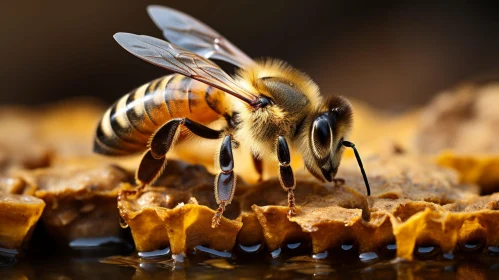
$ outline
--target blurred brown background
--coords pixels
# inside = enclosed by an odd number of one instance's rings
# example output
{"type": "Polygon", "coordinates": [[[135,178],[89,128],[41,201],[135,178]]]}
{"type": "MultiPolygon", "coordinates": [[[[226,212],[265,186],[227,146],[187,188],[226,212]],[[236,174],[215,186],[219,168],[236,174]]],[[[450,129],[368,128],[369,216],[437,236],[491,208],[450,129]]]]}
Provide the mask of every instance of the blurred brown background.
{"type": "Polygon", "coordinates": [[[137,86],[165,74],[163,70],[143,62],[130,55],[114,42],[112,35],[117,32],[124,31],[161,37],[161,33],[147,16],[146,9],[147,4],[166,5],[183,11],[207,23],[253,57],[278,57],[310,74],[321,87],[324,94],[334,93],[362,99],[378,107],[396,111],[422,104],[438,91],[463,80],[499,74],[499,10],[495,2],[465,1],[434,2],[430,1],[401,2],[397,1],[203,1],[141,1],[97,0],[75,1],[49,0],[3,1],[0,11],[0,83],[1,87],[0,104],[36,104],[50,102],[72,96],[93,96],[110,103],[137,86]]]}

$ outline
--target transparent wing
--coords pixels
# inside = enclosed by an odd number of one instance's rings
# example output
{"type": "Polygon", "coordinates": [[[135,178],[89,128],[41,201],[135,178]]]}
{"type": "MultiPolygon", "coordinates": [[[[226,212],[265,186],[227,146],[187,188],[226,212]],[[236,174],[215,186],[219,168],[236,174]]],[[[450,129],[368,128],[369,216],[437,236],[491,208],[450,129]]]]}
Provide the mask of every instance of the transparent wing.
{"type": "Polygon", "coordinates": [[[174,44],[184,48],[205,58],[219,59],[230,63],[239,67],[254,63],[254,61],[217,32],[205,24],[194,18],[179,11],[161,6],[153,5],[148,7],[148,13],[154,22],[163,32],[165,38],[174,44]]]}
{"type": "Polygon", "coordinates": [[[134,55],[150,63],[166,69],[189,77],[217,88],[236,97],[254,107],[258,107],[260,103],[259,97],[243,88],[238,84],[227,74],[214,63],[200,56],[182,48],[178,47],[163,40],[143,35],[137,35],[129,33],[115,33],[114,38],[121,46],[134,55]]]}

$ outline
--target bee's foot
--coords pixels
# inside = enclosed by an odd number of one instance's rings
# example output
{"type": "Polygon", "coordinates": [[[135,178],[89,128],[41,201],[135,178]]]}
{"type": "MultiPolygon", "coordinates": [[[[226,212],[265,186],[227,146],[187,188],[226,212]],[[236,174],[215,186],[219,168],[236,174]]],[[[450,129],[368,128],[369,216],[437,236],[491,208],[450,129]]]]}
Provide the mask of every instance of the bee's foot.
{"type": "Polygon", "coordinates": [[[142,192],[145,187],[145,185],[140,185],[134,189],[121,189],[118,194],[118,201],[127,200],[129,197],[130,196],[138,197],[142,192]]]}
{"type": "Polygon", "coordinates": [[[342,178],[336,178],[334,179],[333,180],[333,181],[336,187],[337,186],[343,186],[345,184],[345,180],[342,178]]]}
{"type": "Polygon", "coordinates": [[[136,194],[136,191],[132,190],[123,190],[123,189],[119,191],[118,196],[118,201],[128,200],[128,196],[131,196],[136,194]]]}
{"type": "Polygon", "coordinates": [[[295,198],[293,189],[289,188],[291,189],[288,189],[288,207],[289,209],[287,214],[288,218],[289,218],[295,215],[296,213],[295,198]]]}
{"type": "Polygon", "coordinates": [[[221,215],[218,213],[216,213],[212,219],[212,228],[215,228],[219,226],[220,225],[221,215]]]}
{"type": "Polygon", "coordinates": [[[212,219],[212,228],[215,228],[219,226],[221,221],[222,215],[225,210],[225,202],[221,202],[219,205],[218,209],[217,209],[215,214],[213,218],[212,219]]]}
{"type": "Polygon", "coordinates": [[[287,213],[287,217],[290,218],[296,215],[296,209],[293,205],[293,207],[289,207],[289,209],[287,213]]]}

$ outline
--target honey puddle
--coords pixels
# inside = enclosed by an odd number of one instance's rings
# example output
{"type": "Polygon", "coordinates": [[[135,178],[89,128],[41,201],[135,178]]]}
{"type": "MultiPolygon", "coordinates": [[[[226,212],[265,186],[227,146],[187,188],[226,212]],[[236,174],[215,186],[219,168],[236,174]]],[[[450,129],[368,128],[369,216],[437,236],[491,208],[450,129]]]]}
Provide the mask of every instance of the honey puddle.
{"type": "MultiPolygon", "coordinates": [[[[224,279],[228,276],[232,279],[300,279],[312,277],[322,279],[481,279],[499,279],[499,248],[490,246],[485,254],[476,249],[464,250],[454,253],[444,253],[436,246],[425,245],[416,247],[414,261],[396,258],[396,244],[389,244],[376,252],[358,252],[356,244],[346,243],[339,247],[316,254],[312,254],[310,245],[298,242],[289,243],[276,250],[270,252],[262,245],[249,246],[237,245],[234,252],[218,251],[202,246],[196,246],[185,255],[172,255],[169,247],[150,252],[129,252],[134,249],[123,244],[123,240],[108,239],[78,241],[70,242],[77,244],[73,249],[57,249],[50,251],[48,247],[33,249],[31,253],[18,260],[13,250],[0,250],[0,279],[195,279],[224,279]]],[[[465,247],[482,247],[476,244],[469,244],[465,247]]]]}

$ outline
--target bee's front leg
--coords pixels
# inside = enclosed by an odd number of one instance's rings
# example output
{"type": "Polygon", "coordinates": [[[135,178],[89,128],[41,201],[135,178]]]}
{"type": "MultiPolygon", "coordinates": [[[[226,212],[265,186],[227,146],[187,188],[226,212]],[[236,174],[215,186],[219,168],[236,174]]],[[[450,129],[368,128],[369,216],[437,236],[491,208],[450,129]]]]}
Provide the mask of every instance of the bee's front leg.
{"type": "Polygon", "coordinates": [[[288,205],[289,209],[288,213],[288,217],[294,216],[296,211],[295,202],[294,192],[295,184],[295,178],[292,169],[290,165],[290,153],[288,145],[286,140],[283,136],[279,136],[277,142],[277,147],[276,147],[279,164],[279,177],[281,185],[288,193],[288,205]]]}
{"type": "Polygon", "coordinates": [[[220,221],[226,205],[230,204],[233,198],[235,189],[236,181],[235,175],[233,171],[234,166],[234,162],[232,148],[232,137],[230,134],[225,136],[222,142],[218,159],[219,159],[219,164],[221,171],[215,178],[215,195],[216,201],[219,206],[212,220],[212,226],[213,228],[217,227],[220,223],[220,221]]]}
{"type": "Polygon", "coordinates": [[[263,181],[263,161],[262,159],[257,157],[253,154],[252,157],[254,167],[258,174],[259,175],[258,180],[259,183],[263,181]]]}

